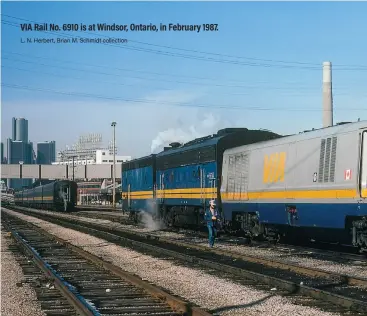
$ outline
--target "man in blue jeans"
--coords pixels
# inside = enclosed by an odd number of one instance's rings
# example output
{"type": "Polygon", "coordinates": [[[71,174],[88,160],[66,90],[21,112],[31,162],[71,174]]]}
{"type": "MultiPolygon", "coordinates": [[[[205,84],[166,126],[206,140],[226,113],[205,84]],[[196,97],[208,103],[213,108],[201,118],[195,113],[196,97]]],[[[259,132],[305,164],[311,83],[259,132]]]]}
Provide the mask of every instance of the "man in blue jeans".
{"type": "Polygon", "coordinates": [[[209,247],[213,247],[214,245],[214,241],[217,234],[217,230],[216,226],[219,219],[219,214],[215,208],[216,204],[214,200],[210,200],[212,201],[209,201],[209,208],[207,208],[204,217],[205,221],[206,221],[209,233],[208,240],[209,238],[209,247]]]}

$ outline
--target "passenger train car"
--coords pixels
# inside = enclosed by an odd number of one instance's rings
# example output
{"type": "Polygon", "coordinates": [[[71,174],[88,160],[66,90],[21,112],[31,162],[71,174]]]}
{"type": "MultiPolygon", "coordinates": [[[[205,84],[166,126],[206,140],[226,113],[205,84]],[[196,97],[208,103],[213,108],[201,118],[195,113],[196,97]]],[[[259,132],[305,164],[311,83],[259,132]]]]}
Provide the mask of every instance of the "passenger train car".
{"type": "Polygon", "coordinates": [[[58,210],[66,212],[73,211],[75,208],[77,201],[77,185],[75,182],[67,180],[63,180],[50,183],[21,191],[15,192],[14,197],[14,202],[16,205],[29,207],[43,209],[58,210]]]}
{"type": "Polygon", "coordinates": [[[201,225],[201,214],[209,199],[216,198],[219,211],[222,212],[224,229],[230,232],[241,232],[248,236],[277,240],[282,236],[289,236],[293,238],[312,238],[329,242],[337,242],[357,246],[367,250],[367,121],[339,125],[288,136],[282,136],[266,131],[251,131],[246,129],[222,130],[215,135],[195,140],[183,145],[176,144],[158,154],[125,163],[122,168],[123,208],[136,213],[141,210],[152,211],[147,205],[154,203],[158,215],[171,225],[201,225]]]}
{"type": "Polygon", "coordinates": [[[226,223],[231,229],[245,231],[254,236],[278,237],[287,234],[295,238],[314,238],[328,242],[338,242],[367,248],[367,121],[340,125],[264,142],[229,149],[224,152],[223,159],[221,194],[222,202],[221,207],[226,223]]]}
{"type": "Polygon", "coordinates": [[[203,211],[208,201],[213,198],[220,199],[219,192],[220,181],[218,176],[221,172],[223,150],[236,146],[275,138],[281,136],[268,131],[241,129],[224,129],[213,135],[197,139],[182,145],[175,143],[160,153],[123,163],[122,168],[122,190],[123,208],[134,213],[144,210],[160,217],[169,225],[177,225],[196,226],[201,224],[203,211]]]}

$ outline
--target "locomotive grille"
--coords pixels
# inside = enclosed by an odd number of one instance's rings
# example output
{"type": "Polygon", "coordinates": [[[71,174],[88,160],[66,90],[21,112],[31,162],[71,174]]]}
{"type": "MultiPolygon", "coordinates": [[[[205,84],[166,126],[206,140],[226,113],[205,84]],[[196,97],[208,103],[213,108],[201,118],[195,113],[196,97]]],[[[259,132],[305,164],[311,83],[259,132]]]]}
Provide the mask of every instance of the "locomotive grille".
{"type": "Polygon", "coordinates": [[[323,182],[335,182],[335,171],[336,159],[337,141],[337,137],[331,137],[333,138],[321,139],[320,153],[319,170],[318,178],[318,182],[322,183],[323,182]]]}
{"type": "Polygon", "coordinates": [[[325,153],[325,147],[326,143],[325,139],[322,139],[321,142],[320,156],[319,167],[319,175],[318,182],[323,182],[324,165],[325,153]]]}

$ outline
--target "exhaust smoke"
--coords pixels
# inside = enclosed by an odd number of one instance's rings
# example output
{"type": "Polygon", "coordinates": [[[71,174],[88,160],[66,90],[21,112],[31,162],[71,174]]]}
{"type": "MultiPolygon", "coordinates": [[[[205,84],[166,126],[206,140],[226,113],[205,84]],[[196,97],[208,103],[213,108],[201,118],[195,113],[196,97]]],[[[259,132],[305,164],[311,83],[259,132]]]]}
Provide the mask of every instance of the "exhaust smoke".
{"type": "Polygon", "coordinates": [[[140,210],[140,215],[141,221],[145,228],[150,229],[148,230],[153,231],[160,230],[166,228],[166,227],[163,221],[159,219],[159,214],[156,199],[152,199],[147,202],[147,208],[144,210],[140,210]]]}
{"type": "MultiPolygon", "coordinates": [[[[223,128],[226,126],[230,126],[229,122],[226,122],[210,113],[204,116],[204,118],[198,118],[198,123],[194,124],[197,126],[187,124],[187,128],[180,127],[174,128],[170,128],[164,131],[158,133],[157,137],[152,141],[151,148],[151,153],[157,153],[161,151],[171,143],[175,142],[186,143],[194,139],[206,136],[217,133],[217,131],[223,128]]],[[[177,126],[185,124],[179,121],[175,125],[177,126]]]]}

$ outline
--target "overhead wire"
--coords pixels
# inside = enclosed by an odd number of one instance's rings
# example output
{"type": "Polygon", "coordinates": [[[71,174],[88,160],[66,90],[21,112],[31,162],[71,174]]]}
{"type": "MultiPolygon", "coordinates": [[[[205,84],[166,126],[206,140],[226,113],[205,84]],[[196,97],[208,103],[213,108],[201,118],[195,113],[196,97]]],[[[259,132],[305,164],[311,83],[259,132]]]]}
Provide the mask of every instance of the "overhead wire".
{"type": "MultiPolygon", "coordinates": [[[[222,85],[216,84],[213,86],[222,87],[230,87],[245,88],[252,89],[257,87],[255,86],[250,86],[252,87],[246,86],[236,86],[222,85]]],[[[179,81],[173,81],[174,82],[179,83],[199,85],[209,85],[211,84],[195,83],[179,81]]],[[[151,80],[158,81],[155,79],[139,77],[131,77],[133,78],[145,80],[151,80]]],[[[3,23],[19,27],[13,22],[12,22],[3,21],[3,23]]],[[[57,67],[61,68],[63,67],[53,65],[42,64],[38,63],[38,64],[43,65],[49,67],[57,67]]],[[[86,70],[68,68],[64,67],[66,69],[80,71],[86,71],[90,72],[92,71],[86,70]]],[[[62,36],[67,37],[75,37],[74,35],[64,34],[66,33],[61,33],[62,36]]],[[[111,37],[104,35],[98,34],[94,34],[90,32],[85,32],[94,35],[103,36],[108,38],[112,38],[111,37]]],[[[275,66],[277,65],[257,64],[257,66],[262,66],[266,67],[271,66],[275,66]]],[[[212,80],[214,80],[210,78],[196,77],[196,79],[212,80]]],[[[122,48],[122,46],[105,43],[106,45],[110,46],[114,46],[122,48]]],[[[254,109],[261,110],[271,110],[266,108],[265,109],[255,108],[249,108],[247,109],[256,110],[254,109]]],[[[45,31],[45,32],[50,33],[56,34],[56,35],[60,36],[60,32],[49,32],[45,31]]],[[[72,93],[74,94],[72,95],[79,95],[79,96],[83,95],[85,96],[89,94],[72,93]]],[[[121,69],[119,70],[128,71],[134,71],[139,72],[139,71],[128,69],[121,69]]],[[[38,88],[30,88],[28,87],[27,89],[35,90],[40,91],[40,89],[38,88]]],[[[35,21],[29,20],[18,18],[17,19],[29,21],[37,23],[39,23],[35,21]]],[[[116,76],[116,74],[101,73],[101,72],[98,74],[103,74],[112,75],[116,76]]],[[[152,71],[152,74],[159,75],[166,75],[168,74],[164,74],[154,73],[152,71]]],[[[33,62],[25,61],[21,61],[19,62],[31,63],[33,62]]],[[[289,62],[281,61],[275,61],[276,62],[288,63],[289,62]]],[[[12,88],[17,88],[20,89],[20,87],[19,86],[15,87],[13,84],[12,88]]],[[[240,57],[246,59],[252,59],[249,57],[240,57]]],[[[18,69],[18,70],[29,71],[29,70],[22,69],[18,69]]],[[[302,64],[313,64],[311,63],[299,63],[302,64]]],[[[212,53],[214,54],[212,55],[222,55],[220,54],[212,53]]],[[[32,57],[37,58],[41,58],[43,57],[39,57],[33,56],[32,57]]],[[[279,89],[274,87],[273,87],[269,89],[279,89]]],[[[59,93],[60,93],[60,91],[56,92],[53,90],[52,92],[59,93]]],[[[241,107],[240,107],[234,107],[236,108],[245,109],[241,107]]],[[[293,108],[291,109],[285,109],[288,110],[296,110],[293,108]]],[[[267,60],[265,61],[270,61],[275,62],[273,61],[275,60],[267,60]]],[[[22,89],[26,89],[27,88],[23,86],[22,89]]],[[[52,91],[50,90],[46,90],[50,93],[52,91]]],[[[129,102],[135,102],[130,99],[129,102]]],[[[264,61],[266,60],[259,59],[258,60],[264,61]]],[[[143,102],[147,103],[146,99],[143,102]]],[[[280,108],[275,108],[276,111],[280,108]]],[[[319,111],[319,108],[314,110],[319,111]]],[[[189,50],[188,50],[182,49],[186,51],[191,51],[189,50]]],[[[239,56],[236,56],[236,58],[240,58],[239,56]]],[[[141,71],[142,72],[148,73],[149,72],[141,71]]],[[[172,82],[172,81],[168,81],[166,80],[166,82],[172,82]]],[[[66,92],[66,94],[71,94],[68,92],[66,92]]],[[[10,86],[4,86],[7,87],[11,88],[10,86]]],[[[345,109],[348,110],[354,110],[352,109],[345,109]]],[[[10,16],[8,16],[14,18],[16,17],[10,16]]],[[[255,64],[251,64],[252,67],[255,64]]],[[[123,99],[124,102],[127,99],[123,99]]],[[[216,105],[210,105],[212,107],[216,105]]],[[[229,108],[226,105],[225,108],[229,108]]],[[[9,15],[6,15],[2,14],[2,15],[7,16],[9,15]]],[[[178,48],[172,48],[175,49],[180,49],[178,48]]],[[[320,70],[319,67],[316,69],[320,70]]],[[[146,43],[144,43],[148,45],[150,44],[146,43]]],[[[168,48],[170,47],[166,46],[164,46],[168,48]]],[[[23,55],[21,54],[17,53],[19,54],[17,55],[23,55]]],[[[113,97],[112,99],[117,99],[113,97]]],[[[61,62],[65,62],[63,61],[58,61],[61,62]]],[[[361,110],[359,109],[354,109],[357,110],[361,110]]],[[[154,45],[152,46],[156,46],[158,45],[154,45]]],[[[198,52],[200,51],[196,51],[194,52],[198,52]]],[[[263,88],[265,87],[261,87],[259,88],[263,88]]],[[[61,93],[65,94],[65,92],[61,93]]],[[[112,98],[106,97],[110,99],[112,98]]],[[[42,90],[45,91],[45,89],[42,90]]],[[[144,42],[139,42],[142,43],[144,42]]],[[[202,53],[204,52],[199,52],[202,53]]],[[[227,57],[229,56],[228,54],[227,57]]],[[[98,72],[93,72],[96,73],[98,72]]],[[[170,75],[173,76],[175,75],[170,75]]],[[[268,89],[270,88],[265,88],[268,89]]],[[[278,88],[281,89],[283,88],[278,88]]]]}
{"type": "MultiPolygon", "coordinates": [[[[220,84],[216,83],[191,82],[187,81],[171,80],[163,79],[149,78],[137,76],[130,76],[132,75],[126,76],[125,75],[122,77],[127,78],[145,80],[157,82],[158,81],[170,83],[176,83],[200,86],[224,87],[229,88],[254,89],[260,88],[261,89],[284,90],[288,90],[291,88],[285,87],[277,87],[255,86],[231,85],[220,84]]],[[[70,67],[55,65],[41,63],[33,61],[27,61],[18,59],[14,59],[7,57],[2,57],[2,59],[7,60],[29,64],[34,64],[49,67],[75,71],[84,72],[117,77],[121,77],[121,74],[115,74],[107,72],[103,72],[86,69],[81,69],[70,67]]],[[[314,90],[314,88],[298,87],[297,86],[296,90],[314,90]]]]}
{"type": "MultiPolygon", "coordinates": [[[[142,73],[156,75],[160,76],[179,77],[191,79],[205,80],[214,81],[219,81],[215,78],[205,77],[191,76],[176,74],[172,74],[156,72],[142,70],[134,69],[122,68],[114,66],[115,67],[106,66],[106,65],[86,63],[72,60],[60,60],[60,59],[43,56],[38,56],[3,50],[1,51],[5,53],[11,55],[17,55],[26,57],[31,58],[40,59],[44,59],[54,61],[59,63],[76,64],[84,66],[100,68],[111,69],[121,71],[142,73]]],[[[247,83],[246,81],[230,79],[226,81],[232,82],[247,83]]],[[[287,84],[299,84],[291,80],[291,82],[281,82],[287,84]]],[[[256,83],[269,83],[263,81],[261,82],[256,81],[256,83]]]]}
{"type": "MultiPolygon", "coordinates": [[[[135,84],[123,83],[115,81],[111,81],[99,80],[91,79],[90,76],[86,77],[77,77],[73,76],[47,72],[42,71],[38,70],[19,68],[20,67],[7,66],[1,65],[2,68],[7,69],[12,69],[24,72],[28,72],[42,75],[42,74],[59,78],[73,79],[80,80],[84,82],[86,81],[91,82],[102,83],[112,85],[116,85],[128,87],[137,87],[137,85],[135,84]]],[[[224,92],[220,91],[215,91],[215,95],[241,96],[249,96],[251,91],[243,93],[224,92]]],[[[139,88],[146,88],[159,90],[170,91],[177,91],[177,89],[162,87],[147,86],[143,86],[139,83],[139,88]]],[[[287,96],[304,96],[304,94],[291,94],[287,93],[287,96]]]]}
{"type": "MultiPolygon", "coordinates": [[[[304,109],[288,107],[284,108],[275,107],[271,108],[257,107],[245,107],[225,105],[205,104],[184,103],[180,102],[167,102],[158,100],[140,99],[125,98],[119,97],[98,95],[94,94],[77,92],[72,92],[41,88],[24,85],[11,84],[2,82],[1,85],[7,88],[18,89],[31,91],[46,92],[70,96],[78,96],[85,97],[108,100],[113,101],[121,101],[134,103],[153,104],[161,104],[174,106],[206,108],[214,108],[235,109],[239,110],[260,111],[295,111],[300,112],[307,111],[320,111],[320,109],[310,108],[304,108],[304,109]]],[[[367,108],[349,108],[347,109],[335,109],[341,111],[367,111],[367,108]]]]}
{"type": "MultiPolygon", "coordinates": [[[[138,51],[155,54],[174,57],[179,57],[187,59],[206,61],[216,62],[217,63],[232,64],[241,66],[262,67],[269,68],[294,69],[318,70],[319,71],[321,67],[312,67],[296,65],[282,65],[270,64],[258,63],[242,62],[233,60],[217,59],[210,57],[204,57],[191,55],[187,55],[179,53],[174,53],[165,51],[148,49],[134,46],[130,45],[119,45],[108,43],[100,43],[103,45],[115,47],[122,49],[138,51]]],[[[45,31],[41,31],[39,32],[54,34],[58,36],[70,38],[86,38],[78,35],[72,35],[61,32],[45,31]]],[[[83,31],[83,33],[90,34],[101,37],[112,38],[106,35],[94,33],[83,31]]],[[[4,24],[15,27],[20,27],[13,22],[4,20],[6,21],[2,21],[4,24]]],[[[37,23],[41,23],[39,22],[30,20],[22,19],[27,21],[37,23]]]]}
{"type": "MultiPolygon", "coordinates": [[[[255,66],[289,68],[296,68],[314,70],[319,70],[321,64],[315,63],[295,61],[289,61],[269,59],[253,58],[255,57],[238,56],[204,51],[181,48],[164,45],[155,44],[139,41],[128,39],[129,42],[131,42],[143,45],[158,47],[175,50],[195,53],[209,55],[225,57],[248,60],[285,64],[295,64],[293,65],[277,65],[265,64],[243,63],[243,65],[250,66],[255,66]],[[312,67],[296,66],[294,65],[303,65],[316,66],[312,67]]],[[[338,70],[367,70],[367,65],[340,65],[336,64],[332,67],[350,67],[338,70]]],[[[24,21],[36,23],[41,23],[41,22],[5,14],[2,13],[1,15],[14,19],[24,21]]],[[[149,50],[134,46],[130,48],[132,48],[152,53],[169,53],[169,52],[149,50]]],[[[83,33],[107,38],[113,38],[103,34],[86,31],[82,31],[83,33]]],[[[220,62],[231,63],[235,61],[221,60],[217,60],[210,58],[208,60],[215,62],[220,62]]],[[[193,57],[197,57],[199,56],[185,55],[178,55],[175,57],[193,57]]],[[[69,37],[71,35],[65,33],[53,32],[53,33],[58,35],[62,34],[69,37]]],[[[124,49],[129,49],[128,47],[116,45],[117,46],[124,49]]],[[[108,43],[104,43],[102,44],[112,45],[108,43]]],[[[45,32],[52,32],[50,31],[42,31],[45,32]]],[[[10,23],[14,23],[11,20],[10,23]]]]}

